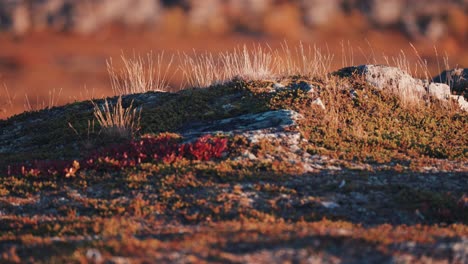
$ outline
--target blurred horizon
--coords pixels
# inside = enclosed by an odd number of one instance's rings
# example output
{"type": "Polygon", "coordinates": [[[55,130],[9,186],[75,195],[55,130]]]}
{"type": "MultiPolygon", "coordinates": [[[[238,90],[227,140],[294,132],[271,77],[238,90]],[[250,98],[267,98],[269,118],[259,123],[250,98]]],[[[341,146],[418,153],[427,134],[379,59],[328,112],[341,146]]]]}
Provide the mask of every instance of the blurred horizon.
{"type": "MultiPolygon", "coordinates": [[[[175,54],[173,67],[178,68],[178,53],[209,52],[215,53],[228,51],[245,44],[249,47],[256,43],[280,50],[285,42],[293,49],[299,42],[319,48],[335,56],[332,70],[347,66],[372,62],[385,63],[384,56],[389,58],[401,56],[402,50],[410,62],[418,63],[418,56],[427,61],[430,73],[434,76],[445,68],[444,58],[448,57],[450,68],[468,65],[468,0],[435,0],[421,1],[399,0],[193,0],[105,0],[83,1],[59,0],[0,0],[0,119],[25,111],[27,103],[31,104],[33,109],[49,103],[52,97],[53,104],[58,104],[112,95],[105,61],[112,57],[117,64],[122,53],[129,55],[166,52],[165,66],[169,61],[171,54],[175,54]],[[412,49],[410,42],[416,47],[417,53],[412,49]]],[[[171,81],[171,91],[181,89],[183,83],[179,72],[171,81]]]]}

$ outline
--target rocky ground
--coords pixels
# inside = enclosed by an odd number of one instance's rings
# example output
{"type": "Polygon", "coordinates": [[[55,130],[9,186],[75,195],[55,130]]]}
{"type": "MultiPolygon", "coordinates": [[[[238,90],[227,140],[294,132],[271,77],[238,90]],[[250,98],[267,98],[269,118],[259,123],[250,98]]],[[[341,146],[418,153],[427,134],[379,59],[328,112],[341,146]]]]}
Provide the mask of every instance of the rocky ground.
{"type": "Polygon", "coordinates": [[[240,79],[203,89],[191,89],[173,93],[153,92],[122,97],[124,107],[134,106],[141,111],[140,130],[132,137],[119,137],[108,133],[92,122],[94,105],[90,102],[80,102],[37,112],[24,113],[0,122],[0,257],[2,262],[19,263],[89,262],[100,263],[378,263],[466,263],[468,259],[468,168],[466,90],[463,69],[447,72],[431,81],[415,79],[399,69],[383,66],[366,65],[344,69],[328,75],[314,78],[297,76],[273,80],[247,81],[240,79]],[[438,83],[450,79],[451,86],[438,83]]]}

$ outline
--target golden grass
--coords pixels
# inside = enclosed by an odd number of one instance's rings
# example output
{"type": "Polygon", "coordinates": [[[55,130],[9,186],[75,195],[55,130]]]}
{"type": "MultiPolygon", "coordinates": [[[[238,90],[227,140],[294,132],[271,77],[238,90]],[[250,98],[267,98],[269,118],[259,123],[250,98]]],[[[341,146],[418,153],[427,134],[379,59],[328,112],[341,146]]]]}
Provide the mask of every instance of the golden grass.
{"type": "Polygon", "coordinates": [[[29,98],[28,94],[25,94],[24,103],[24,109],[26,112],[37,111],[45,109],[50,109],[58,105],[59,105],[59,101],[61,97],[62,91],[62,89],[56,90],[57,89],[53,89],[48,91],[48,94],[47,101],[43,100],[41,101],[37,96],[35,103],[31,103],[31,101],[29,98]]]}
{"type": "Polygon", "coordinates": [[[288,42],[284,42],[282,45],[282,54],[276,52],[278,59],[277,67],[280,75],[283,76],[291,76],[296,75],[316,77],[322,77],[326,78],[330,72],[334,57],[328,50],[325,52],[315,46],[304,46],[301,41],[293,50],[289,48],[288,42]]]}
{"type": "Polygon", "coordinates": [[[144,93],[150,91],[165,91],[168,86],[170,77],[169,74],[173,60],[173,56],[170,57],[170,60],[165,69],[162,67],[165,56],[164,51],[156,56],[155,57],[151,51],[145,57],[133,55],[133,58],[128,58],[122,53],[121,58],[124,67],[116,71],[111,57],[107,62],[107,69],[109,74],[112,90],[115,95],[121,95],[139,93],[144,93]]]}
{"type": "Polygon", "coordinates": [[[0,102],[0,111],[5,113],[9,110],[13,108],[13,101],[15,97],[15,95],[11,96],[11,95],[7,86],[5,85],[7,84],[3,84],[4,92],[4,96],[0,96],[5,98],[1,101],[0,102]]]}
{"type": "Polygon", "coordinates": [[[140,125],[141,109],[139,110],[133,106],[133,100],[128,107],[123,107],[122,101],[122,97],[119,96],[115,105],[111,105],[105,98],[104,103],[101,107],[99,105],[92,101],[94,108],[94,115],[103,132],[107,135],[112,137],[125,138],[131,138],[134,134],[140,130],[140,125]]]}
{"type": "Polygon", "coordinates": [[[330,71],[334,56],[328,52],[323,52],[315,46],[309,46],[305,47],[302,43],[298,44],[292,51],[289,47],[286,41],[282,46],[282,50],[275,50],[268,46],[254,45],[249,49],[246,45],[236,48],[231,51],[215,54],[207,52],[198,54],[194,51],[192,55],[186,54],[179,55],[180,60],[180,64],[179,68],[183,75],[185,87],[206,87],[218,84],[222,84],[235,78],[240,78],[246,80],[256,80],[275,79],[281,77],[294,75],[309,76],[317,76],[326,77],[330,71]]]}
{"type": "Polygon", "coordinates": [[[183,75],[184,80],[182,86],[195,87],[201,87],[199,88],[207,87],[214,84],[220,84],[224,82],[227,78],[225,74],[222,70],[219,59],[217,58],[211,53],[206,52],[201,54],[197,54],[195,50],[191,56],[185,53],[183,54],[179,54],[179,58],[180,62],[179,68],[183,75]]]}
{"type": "MultiPolygon", "coordinates": [[[[167,56],[164,52],[154,55],[151,51],[144,56],[134,54],[131,58],[122,53],[121,62],[114,64],[112,57],[107,62],[107,68],[113,94],[117,96],[152,91],[178,90],[197,87],[202,88],[226,83],[237,77],[247,81],[252,80],[271,80],[276,81],[284,77],[295,76],[301,76],[311,78],[319,78],[328,80],[333,70],[331,65],[335,65],[335,55],[330,52],[328,48],[321,49],[314,45],[305,45],[301,42],[291,46],[285,41],[279,49],[274,49],[267,45],[255,44],[251,46],[244,45],[225,52],[212,53],[208,52],[178,53],[177,65],[173,65],[174,55],[167,56]],[[179,89],[168,86],[171,80],[180,70],[182,81],[179,89]]],[[[419,53],[414,46],[410,44],[412,51],[407,55],[402,49],[395,57],[389,57],[384,54],[378,58],[370,42],[364,50],[359,48],[366,60],[366,64],[378,64],[382,62],[390,66],[397,67],[412,76],[422,76],[423,81],[431,81],[428,63],[419,53]]],[[[33,111],[50,108],[58,105],[61,91],[50,90],[48,99],[37,98],[31,101],[26,93],[24,101],[24,111],[33,111]]],[[[343,67],[355,65],[354,50],[350,43],[341,42],[342,51],[341,60],[343,67]]],[[[394,92],[405,102],[418,105],[422,103],[421,95],[410,91],[398,90],[394,92]]],[[[8,111],[8,106],[13,105],[13,100],[5,87],[5,98],[0,103],[0,109],[4,112],[8,111]]],[[[444,56],[443,61],[444,69],[449,69],[448,57],[444,56]]],[[[437,49],[434,48],[437,59],[438,70],[441,70],[437,49]]],[[[85,88],[86,96],[94,98],[94,89],[92,94],[85,88]]],[[[80,90],[81,99],[85,99],[83,95],[80,90]]]]}
{"type": "Polygon", "coordinates": [[[269,46],[263,47],[260,45],[253,45],[252,49],[249,50],[245,44],[242,48],[237,48],[230,52],[221,53],[220,56],[225,77],[231,79],[236,77],[248,80],[257,80],[275,78],[278,72],[278,58],[273,50],[269,46]]]}

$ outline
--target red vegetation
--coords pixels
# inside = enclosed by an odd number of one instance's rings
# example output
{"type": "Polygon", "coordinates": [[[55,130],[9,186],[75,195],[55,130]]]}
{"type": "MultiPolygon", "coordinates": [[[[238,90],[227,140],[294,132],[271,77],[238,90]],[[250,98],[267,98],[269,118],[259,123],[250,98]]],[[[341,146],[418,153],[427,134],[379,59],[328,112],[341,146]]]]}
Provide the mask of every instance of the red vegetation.
{"type": "Polygon", "coordinates": [[[205,161],[222,157],[223,153],[227,151],[228,145],[228,139],[206,135],[199,138],[193,142],[185,143],[181,143],[180,139],[170,134],[163,134],[156,136],[146,136],[139,139],[130,141],[125,143],[112,145],[95,152],[80,161],[35,161],[29,164],[22,164],[8,167],[8,175],[16,175],[20,174],[26,176],[57,175],[62,173],[67,177],[73,177],[79,169],[99,169],[108,168],[121,169],[136,166],[141,163],[146,162],[162,162],[169,164],[182,159],[205,161]]]}

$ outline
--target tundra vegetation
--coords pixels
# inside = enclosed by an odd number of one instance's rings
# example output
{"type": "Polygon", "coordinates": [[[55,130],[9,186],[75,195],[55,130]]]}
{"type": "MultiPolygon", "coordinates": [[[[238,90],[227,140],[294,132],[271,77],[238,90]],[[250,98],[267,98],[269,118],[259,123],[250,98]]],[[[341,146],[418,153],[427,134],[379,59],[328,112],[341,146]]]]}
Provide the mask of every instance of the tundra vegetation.
{"type": "MultiPolygon", "coordinates": [[[[405,54],[386,61],[400,67],[374,66],[344,68],[334,72],[329,69],[334,56],[316,48],[299,45],[290,49],[285,43],[282,51],[256,45],[217,54],[179,54],[173,57],[176,63],[169,69],[161,69],[160,62],[164,55],[123,57],[124,67],[117,70],[109,60],[108,68],[115,97],[78,102],[24,113],[0,121],[0,257],[2,262],[17,263],[88,263],[155,263],[246,263],[318,262],[333,263],[444,262],[463,263],[468,260],[468,141],[468,112],[463,109],[463,95],[445,94],[431,86],[426,62],[421,58],[415,63],[406,60],[405,54]],[[187,88],[174,93],[164,92],[172,71],[183,72],[187,88]],[[383,87],[377,80],[390,72],[394,73],[383,87]],[[409,76],[416,71],[427,77],[423,81],[409,76]],[[370,73],[373,69],[382,70],[382,76],[370,73]]],[[[353,61],[349,53],[344,52],[343,66],[353,61]]]]}

